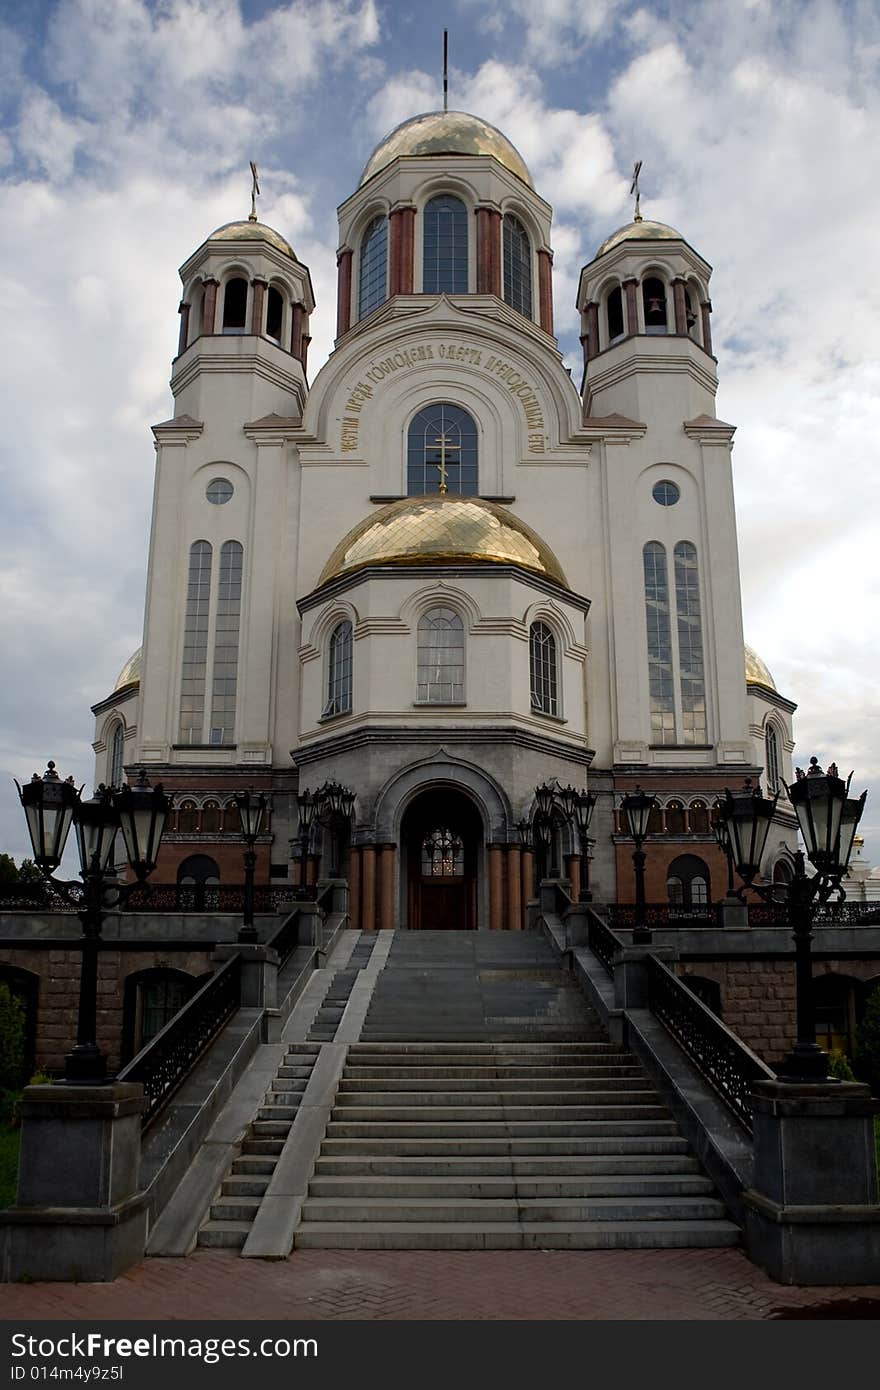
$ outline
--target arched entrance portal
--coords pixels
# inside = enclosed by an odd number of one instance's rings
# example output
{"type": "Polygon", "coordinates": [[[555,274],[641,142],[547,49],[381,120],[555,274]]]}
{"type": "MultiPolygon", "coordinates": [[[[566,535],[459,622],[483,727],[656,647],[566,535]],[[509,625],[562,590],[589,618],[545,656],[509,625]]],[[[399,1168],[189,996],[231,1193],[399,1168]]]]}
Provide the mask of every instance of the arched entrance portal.
{"type": "Polygon", "coordinates": [[[478,924],[478,878],[483,855],[483,829],[480,816],[472,801],[458,790],[434,787],[422,793],[408,807],[401,825],[402,868],[406,887],[406,925],[414,930],[474,930],[478,924]]]}

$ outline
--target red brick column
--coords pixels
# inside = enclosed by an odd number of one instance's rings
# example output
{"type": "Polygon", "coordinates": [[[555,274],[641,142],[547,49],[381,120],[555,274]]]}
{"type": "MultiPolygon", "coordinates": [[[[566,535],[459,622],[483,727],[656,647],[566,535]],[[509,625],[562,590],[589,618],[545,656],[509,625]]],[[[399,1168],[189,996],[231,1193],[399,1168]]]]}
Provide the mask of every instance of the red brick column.
{"type": "Polygon", "coordinates": [[[307,371],[308,353],[310,343],[312,339],[310,335],[302,334],[302,345],[300,359],[303,369],[304,375],[307,371]]]}
{"type": "Polygon", "coordinates": [[[527,905],[533,894],[534,862],[533,850],[524,848],[521,853],[521,873],[523,925],[525,925],[525,914],[527,905]]]}
{"type": "Polygon", "coordinates": [[[489,892],[489,922],[490,930],[500,930],[503,926],[503,865],[502,861],[503,851],[500,845],[494,844],[488,846],[489,892]]]}
{"type": "Polygon", "coordinates": [[[212,335],[215,331],[215,326],[217,291],[219,282],[214,279],[204,281],[204,298],[202,312],[202,320],[201,331],[202,335],[212,335]]]}
{"type": "Polygon", "coordinates": [[[349,852],[349,867],[348,872],[349,894],[349,908],[350,926],[354,929],[360,929],[361,895],[361,852],[359,847],[351,846],[349,852]]]}
{"type": "Polygon", "coordinates": [[[523,929],[522,898],[522,846],[517,843],[512,843],[507,846],[508,883],[508,930],[519,931],[523,929]]]}
{"type": "Polygon", "coordinates": [[[362,882],[361,905],[362,929],[366,931],[374,931],[376,927],[376,847],[372,845],[364,845],[361,850],[362,866],[362,882]]]}
{"type": "Polygon", "coordinates": [[[394,870],[396,845],[392,844],[386,844],[379,847],[380,871],[379,881],[380,893],[379,924],[380,929],[392,929],[394,924],[394,870]]]}
{"type": "Polygon", "coordinates": [[[565,856],[565,868],[566,876],[569,880],[571,884],[571,892],[572,900],[577,902],[579,898],[580,888],[580,856],[577,854],[570,854],[565,856]]]}
{"type": "Polygon", "coordinates": [[[344,249],[338,253],[337,259],[338,273],[337,322],[337,337],[340,337],[347,332],[351,324],[352,270],[353,253],[351,249],[344,249]]]}
{"type": "Polygon", "coordinates": [[[183,353],[188,343],[188,336],[190,313],[190,305],[182,300],[179,306],[180,324],[179,331],[178,356],[183,353]]]}
{"type": "Polygon", "coordinates": [[[254,278],[253,283],[253,290],[251,324],[251,334],[257,336],[262,335],[264,302],[268,286],[266,281],[254,278]]]}
{"type": "Polygon", "coordinates": [[[677,277],[673,282],[673,294],[675,325],[675,333],[681,335],[687,335],[686,307],[685,294],[685,283],[683,279],[677,277]]]}
{"type": "Polygon", "coordinates": [[[305,311],[303,305],[295,302],[292,306],[291,335],[291,355],[302,362],[303,346],[303,332],[305,324],[305,311]]]}
{"type": "Polygon", "coordinates": [[[413,289],[415,209],[411,205],[393,209],[389,217],[389,297],[398,294],[411,294],[413,289]]]}
{"type": "Polygon", "coordinates": [[[710,318],[712,310],[711,300],[706,300],[701,303],[702,333],[703,347],[708,354],[712,356],[712,343],[710,318]]]}
{"type": "Polygon", "coordinates": [[[476,211],[477,253],[477,293],[493,294],[501,298],[502,292],[501,259],[501,213],[495,209],[486,207],[478,207],[476,211]]]}
{"type": "Polygon", "coordinates": [[[622,284],[625,291],[626,317],[626,330],[628,335],[634,335],[639,333],[637,301],[637,291],[638,281],[634,279],[628,279],[622,284]]]}
{"type": "Polygon", "coordinates": [[[540,325],[545,332],[552,336],[554,332],[553,315],[552,274],[552,252],[543,248],[538,251],[540,325]]]}
{"type": "Polygon", "coordinates": [[[589,302],[586,307],[587,328],[586,341],[586,348],[587,360],[592,360],[599,352],[599,331],[598,304],[594,302],[589,302]]]}

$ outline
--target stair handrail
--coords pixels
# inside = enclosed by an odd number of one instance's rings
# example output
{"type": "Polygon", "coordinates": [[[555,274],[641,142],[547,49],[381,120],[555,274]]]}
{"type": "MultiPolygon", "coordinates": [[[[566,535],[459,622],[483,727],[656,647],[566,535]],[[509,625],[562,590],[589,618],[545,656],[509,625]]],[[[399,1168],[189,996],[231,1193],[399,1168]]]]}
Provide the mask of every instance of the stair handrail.
{"type": "Polygon", "coordinates": [[[266,945],[276,951],[279,957],[279,968],[283,967],[296,948],[299,944],[299,918],[301,911],[301,904],[297,903],[272,936],[268,938],[266,945]]]}
{"type": "Polygon", "coordinates": [[[117,1081],[142,1083],[147,1104],[142,1115],[142,1128],[147,1129],[240,1005],[241,991],[241,955],[237,951],[191,998],[147,1044],[119,1071],[117,1081]]]}
{"type": "Polygon", "coordinates": [[[613,963],[616,953],[624,948],[625,943],[594,910],[590,909],[587,915],[587,939],[589,947],[598,960],[609,977],[613,977],[613,963]]]}
{"type": "Polygon", "coordinates": [[[649,953],[645,961],[648,978],[648,1005],[650,1009],[719,1095],[735,1118],[750,1135],[753,1129],[751,1093],[755,1081],[776,1080],[775,1073],[661,960],[649,953]]]}

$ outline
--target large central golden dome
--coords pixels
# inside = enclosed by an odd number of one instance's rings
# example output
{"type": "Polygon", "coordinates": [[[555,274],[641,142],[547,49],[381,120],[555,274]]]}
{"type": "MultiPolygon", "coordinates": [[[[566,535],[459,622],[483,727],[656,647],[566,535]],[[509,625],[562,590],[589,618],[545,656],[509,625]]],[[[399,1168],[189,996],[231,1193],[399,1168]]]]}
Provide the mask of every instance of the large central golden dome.
{"type": "Polygon", "coordinates": [[[528,169],[520,154],[502,132],[481,118],[458,111],[441,111],[418,115],[404,122],[383,139],[370,156],[360,179],[360,187],[400,156],[471,155],[491,155],[529,186],[533,187],[528,169]]]}
{"type": "Polygon", "coordinates": [[[502,507],[477,498],[436,494],[408,498],[385,506],[356,526],[334,549],[319,578],[318,586],[367,566],[459,565],[469,563],[494,563],[514,565],[536,572],[567,588],[567,579],[554,553],[529,525],[502,507]]]}

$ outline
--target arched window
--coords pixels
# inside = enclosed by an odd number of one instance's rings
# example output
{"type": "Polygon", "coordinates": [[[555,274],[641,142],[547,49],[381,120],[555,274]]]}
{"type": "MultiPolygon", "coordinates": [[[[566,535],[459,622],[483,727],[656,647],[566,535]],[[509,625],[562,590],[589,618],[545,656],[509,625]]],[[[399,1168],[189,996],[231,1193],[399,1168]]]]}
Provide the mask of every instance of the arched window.
{"type": "Polygon", "coordinates": [[[223,307],[222,330],[224,334],[243,334],[246,330],[246,323],[248,292],[248,285],[245,279],[237,277],[228,281],[225,286],[223,307]]]}
{"type": "Polygon", "coordinates": [[[644,546],[643,554],[648,654],[651,739],[654,744],[675,743],[676,739],[668,572],[665,548],[659,542],[651,541],[644,546]]]}
{"type": "Polygon", "coordinates": [[[179,742],[183,744],[201,744],[203,732],[212,556],[211,544],[201,539],[191,545],[185,613],[179,731],[179,742]]]}
{"type": "Polygon", "coordinates": [[[682,708],[682,741],[686,744],[705,744],[707,739],[707,726],[699,581],[697,553],[695,546],[689,542],[680,542],[675,547],[674,553],[680,684],[682,708]]]}
{"type": "Polygon", "coordinates": [[[220,884],[220,870],[215,860],[207,855],[196,854],[190,856],[179,865],[177,873],[177,884],[182,885],[194,886],[215,885],[220,884]]]}
{"type": "Polygon", "coordinates": [[[531,243],[526,229],[517,217],[509,213],[503,218],[503,296],[506,303],[528,318],[532,318],[532,274],[531,243]]]}
{"type": "Polygon", "coordinates": [[[221,825],[221,811],[219,803],[216,799],[210,799],[203,802],[201,821],[201,833],[219,833],[221,825]]]}
{"type": "Polygon", "coordinates": [[[772,795],[779,790],[779,757],[777,733],[773,723],[768,723],[765,730],[765,771],[768,795],[772,795]]]}
{"type": "Polygon", "coordinates": [[[557,646],[554,634],[546,623],[540,621],[531,624],[529,636],[530,670],[530,697],[532,710],[549,715],[558,715],[558,679],[557,646]]]}
{"type": "Polygon", "coordinates": [[[668,869],[667,880],[667,893],[670,904],[687,908],[707,908],[710,902],[710,876],[708,867],[701,859],[693,855],[683,855],[673,860],[668,869]]]}
{"type": "Polygon", "coordinates": [[[464,871],[464,845],[462,839],[447,827],[437,827],[423,839],[421,854],[421,874],[428,877],[453,878],[463,877],[464,871]]]}
{"type": "Polygon", "coordinates": [[[283,329],[283,313],[284,303],[282,295],[276,287],[270,285],[267,296],[266,321],[266,335],[280,342],[283,329]]]}
{"type": "Polygon", "coordinates": [[[672,835],[682,835],[685,831],[685,814],[683,802],[675,799],[668,801],[665,810],[666,833],[672,835]]]}
{"type": "Polygon", "coordinates": [[[121,723],[117,723],[112,736],[108,779],[110,787],[121,787],[123,782],[124,750],[124,728],[121,723]]]}
{"type": "Polygon", "coordinates": [[[413,419],[408,429],[407,490],[409,496],[437,493],[444,477],[449,493],[471,496],[478,494],[478,469],[477,430],[473,418],[458,405],[440,402],[421,409],[413,419]]]}
{"type": "Polygon", "coordinates": [[[606,303],[608,340],[609,344],[614,342],[625,335],[622,291],[620,286],[615,286],[608,295],[606,303]]]}
{"type": "Polygon", "coordinates": [[[122,1062],[128,1061],[167,1024],[186,1003],[199,986],[200,981],[184,972],[167,967],[153,967],[130,975],[125,979],[123,1007],[122,1048],[122,1062]]]}
{"type": "Polygon", "coordinates": [[[793,878],[793,871],[791,866],[786,860],[782,859],[776,862],[773,868],[772,878],[773,884],[782,884],[787,885],[791,883],[793,878]]]}
{"type": "Polygon", "coordinates": [[[358,317],[362,319],[387,299],[387,269],[388,221],[384,215],[379,215],[369,225],[361,241],[358,304],[358,317]]]}
{"type": "Polygon", "coordinates": [[[454,610],[444,607],[436,607],[423,614],[418,625],[417,701],[424,703],[450,704],[464,702],[464,632],[462,620],[454,610]]]}
{"type": "Polygon", "coordinates": [[[199,826],[199,817],[197,803],[189,798],[180,803],[177,812],[176,833],[186,834],[197,833],[199,826]]]}
{"type": "Polygon", "coordinates": [[[666,292],[663,281],[656,277],[649,277],[643,283],[642,288],[645,328],[646,334],[664,334],[668,333],[667,315],[666,292]]]}
{"type": "Polygon", "coordinates": [[[330,637],[329,646],[327,698],[322,717],[327,717],[350,712],[352,707],[352,623],[346,620],[336,625],[330,637]]]}
{"type": "Polygon", "coordinates": [[[447,195],[441,195],[430,200],[425,206],[423,222],[423,293],[468,293],[468,214],[465,205],[457,198],[447,195]]]}
{"type": "Polygon", "coordinates": [[[695,834],[710,834],[709,813],[707,803],[701,800],[695,800],[688,806],[688,817],[691,832],[695,834]]]}
{"type": "Polygon", "coordinates": [[[214,744],[229,744],[234,742],[243,558],[243,547],[238,541],[226,541],[221,548],[213,667],[210,742],[214,744]]]}

